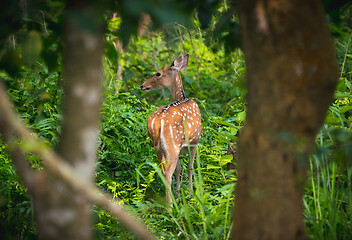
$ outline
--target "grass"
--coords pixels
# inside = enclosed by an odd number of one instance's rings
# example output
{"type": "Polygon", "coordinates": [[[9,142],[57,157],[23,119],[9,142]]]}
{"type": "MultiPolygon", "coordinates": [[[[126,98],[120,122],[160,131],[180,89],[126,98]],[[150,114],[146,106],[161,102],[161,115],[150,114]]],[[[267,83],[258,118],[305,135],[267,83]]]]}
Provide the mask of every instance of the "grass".
{"type": "MultiPolygon", "coordinates": [[[[309,236],[313,239],[332,239],[336,240],[345,239],[352,239],[352,167],[344,164],[342,160],[336,161],[332,160],[336,153],[330,150],[334,147],[335,141],[330,145],[326,145],[323,140],[323,132],[321,131],[319,138],[319,149],[310,157],[310,171],[309,182],[307,186],[306,193],[304,200],[306,224],[309,236]]],[[[349,149],[345,149],[347,152],[349,149]]]]}
{"type": "MultiPolygon", "coordinates": [[[[181,193],[178,200],[174,196],[175,190],[171,191],[171,196],[173,204],[172,209],[168,204],[161,202],[146,202],[150,211],[154,211],[153,208],[160,208],[168,221],[173,226],[170,231],[164,232],[169,238],[186,239],[227,239],[230,232],[230,223],[234,184],[230,183],[225,185],[220,189],[213,190],[209,184],[207,187],[202,175],[207,173],[207,168],[202,168],[201,154],[197,151],[195,159],[196,168],[194,170],[194,192],[190,192],[188,188],[188,181],[182,182],[181,193]]],[[[153,163],[148,163],[154,170],[162,181],[165,187],[167,184],[159,166],[153,163]]],[[[164,230],[162,229],[155,231],[162,240],[164,235],[159,233],[164,230]]]]}

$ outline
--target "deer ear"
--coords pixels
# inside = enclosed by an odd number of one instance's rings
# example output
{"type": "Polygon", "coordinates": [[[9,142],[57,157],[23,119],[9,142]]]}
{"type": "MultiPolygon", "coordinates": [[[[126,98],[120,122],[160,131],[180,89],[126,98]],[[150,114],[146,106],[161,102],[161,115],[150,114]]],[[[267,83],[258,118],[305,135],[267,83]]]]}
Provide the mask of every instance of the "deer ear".
{"type": "Polygon", "coordinates": [[[174,60],[170,67],[176,70],[181,71],[179,70],[183,70],[187,67],[188,63],[188,60],[189,56],[187,53],[184,57],[182,54],[175,60],[174,60]]]}
{"type": "Polygon", "coordinates": [[[188,64],[189,55],[187,53],[183,58],[183,62],[182,66],[180,70],[182,70],[186,69],[186,68],[188,64]]]}

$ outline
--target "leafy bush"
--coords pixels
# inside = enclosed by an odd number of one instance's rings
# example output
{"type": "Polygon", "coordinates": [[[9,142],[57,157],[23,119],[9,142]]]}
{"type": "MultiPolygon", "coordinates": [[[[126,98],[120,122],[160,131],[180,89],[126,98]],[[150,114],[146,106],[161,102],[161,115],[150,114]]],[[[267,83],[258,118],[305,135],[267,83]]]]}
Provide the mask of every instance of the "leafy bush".
{"type": "MultiPolygon", "coordinates": [[[[227,163],[235,161],[229,155],[225,155],[230,141],[238,141],[236,135],[244,123],[246,111],[245,90],[244,84],[245,72],[243,55],[240,50],[226,54],[223,47],[219,47],[213,52],[206,44],[207,32],[201,31],[196,23],[189,31],[180,25],[168,25],[164,33],[150,33],[139,38],[132,39],[128,50],[117,53],[109,37],[106,41],[106,54],[104,60],[104,99],[101,110],[101,125],[96,176],[96,184],[107,192],[111,193],[115,200],[145,222],[151,231],[161,239],[227,239],[229,235],[236,177],[233,173],[226,170],[227,163]],[[171,210],[165,203],[165,187],[159,164],[146,129],[146,120],[159,106],[171,103],[169,91],[141,92],[139,86],[158,69],[171,63],[180,53],[190,53],[189,67],[181,73],[187,97],[195,98],[200,107],[202,118],[202,137],[198,147],[194,170],[194,193],[188,189],[187,171],[188,155],[180,157],[182,169],[181,192],[177,202],[171,210]],[[122,68],[122,78],[117,77],[118,67],[122,68]]],[[[313,239],[350,239],[352,235],[352,200],[351,135],[350,131],[352,114],[351,91],[352,71],[351,30],[343,28],[339,37],[335,39],[339,62],[342,70],[334,102],[330,108],[323,128],[317,138],[317,147],[311,158],[309,176],[304,199],[307,231],[313,239]]],[[[14,77],[1,72],[0,76],[5,80],[12,100],[16,108],[29,127],[36,130],[39,136],[54,147],[57,143],[60,132],[62,86],[61,65],[49,69],[46,62],[39,59],[32,68],[22,67],[19,77],[14,77]]],[[[15,236],[21,239],[36,239],[31,201],[16,175],[3,145],[1,143],[0,164],[0,234],[6,239],[15,236]]],[[[95,206],[94,210],[96,239],[134,239],[118,222],[102,209],[95,206]]],[[[40,168],[40,160],[34,156],[28,156],[33,168],[40,168]]],[[[119,28],[119,19],[113,19],[110,28],[119,28]]]]}

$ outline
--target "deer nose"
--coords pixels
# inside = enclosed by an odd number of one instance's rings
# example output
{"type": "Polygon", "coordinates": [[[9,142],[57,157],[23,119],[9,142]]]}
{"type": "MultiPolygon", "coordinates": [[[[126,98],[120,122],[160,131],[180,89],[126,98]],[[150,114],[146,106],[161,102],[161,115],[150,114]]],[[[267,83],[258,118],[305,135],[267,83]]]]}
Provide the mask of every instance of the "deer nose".
{"type": "Polygon", "coordinates": [[[144,87],[143,84],[140,86],[141,90],[145,91],[149,91],[151,89],[148,87],[144,87]]]}

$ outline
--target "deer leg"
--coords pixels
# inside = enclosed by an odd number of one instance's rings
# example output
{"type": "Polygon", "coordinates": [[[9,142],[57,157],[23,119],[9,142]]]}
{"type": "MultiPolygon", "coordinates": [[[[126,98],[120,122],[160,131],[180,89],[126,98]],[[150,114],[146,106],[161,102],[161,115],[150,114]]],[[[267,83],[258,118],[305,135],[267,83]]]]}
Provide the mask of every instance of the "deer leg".
{"type": "Polygon", "coordinates": [[[172,204],[171,193],[170,195],[169,188],[171,192],[172,180],[172,176],[178,164],[178,154],[174,153],[168,153],[167,157],[167,161],[165,165],[165,168],[164,175],[168,186],[166,186],[166,194],[167,202],[171,204],[172,204]]]}
{"type": "Polygon", "coordinates": [[[167,184],[166,189],[166,194],[167,202],[171,204],[172,204],[171,193],[170,195],[169,189],[171,192],[172,181],[172,177],[173,173],[175,170],[177,164],[168,164],[165,169],[165,173],[164,173],[167,184]]]}
{"type": "Polygon", "coordinates": [[[192,179],[193,173],[193,167],[194,159],[197,147],[192,147],[191,150],[190,156],[190,160],[188,166],[189,185],[189,188],[192,194],[193,191],[193,183],[192,179]]]}
{"type": "MultiPolygon", "coordinates": [[[[162,171],[167,183],[167,186],[165,186],[165,190],[167,202],[170,203],[172,202],[168,188],[171,190],[171,181],[168,180],[167,176],[171,169],[170,168],[170,162],[167,161],[165,154],[159,147],[155,147],[156,154],[158,158],[159,162],[161,165],[162,171]]],[[[172,174],[171,175],[172,177],[172,174]]]]}
{"type": "Polygon", "coordinates": [[[177,198],[179,198],[180,194],[180,179],[181,167],[180,162],[178,159],[175,172],[176,182],[176,190],[177,198]]]}
{"type": "Polygon", "coordinates": [[[176,179],[176,191],[180,191],[180,180],[181,166],[179,161],[178,160],[176,167],[175,173],[176,179]]]}

